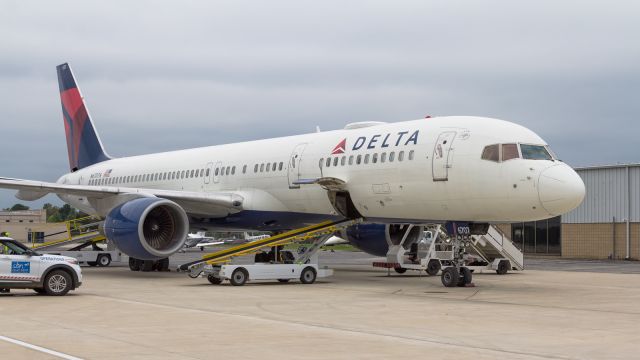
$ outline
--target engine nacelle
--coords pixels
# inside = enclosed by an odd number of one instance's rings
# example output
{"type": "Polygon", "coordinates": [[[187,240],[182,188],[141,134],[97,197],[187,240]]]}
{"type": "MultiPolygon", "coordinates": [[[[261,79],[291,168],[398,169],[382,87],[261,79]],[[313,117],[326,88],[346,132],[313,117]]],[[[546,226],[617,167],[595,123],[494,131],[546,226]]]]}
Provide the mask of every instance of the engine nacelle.
{"type": "Polygon", "coordinates": [[[386,256],[390,245],[399,245],[406,234],[406,237],[402,245],[405,249],[409,249],[412,244],[417,242],[422,238],[424,229],[422,226],[413,226],[406,224],[359,224],[346,228],[346,238],[352,245],[369,254],[377,256],[386,256]]]}
{"type": "Polygon", "coordinates": [[[183,247],[189,230],[189,222],[185,211],[177,204],[169,200],[157,198],[138,198],[124,203],[112,209],[105,219],[104,226],[105,236],[117,246],[121,251],[134,258],[146,260],[155,260],[168,257],[183,247]]]}

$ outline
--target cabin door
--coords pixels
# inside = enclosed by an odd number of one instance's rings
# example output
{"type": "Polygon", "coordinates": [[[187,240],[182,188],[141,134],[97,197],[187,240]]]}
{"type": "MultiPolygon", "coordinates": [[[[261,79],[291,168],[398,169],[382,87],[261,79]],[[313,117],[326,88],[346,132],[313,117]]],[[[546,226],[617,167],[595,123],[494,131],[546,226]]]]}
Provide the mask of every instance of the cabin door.
{"type": "Polygon", "coordinates": [[[291,154],[287,164],[288,172],[288,183],[290,189],[296,189],[301,187],[293,183],[300,179],[301,171],[302,159],[302,155],[308,143],[302,143],[297,145],[296,145],[291,154]]]}
{"type": "Polygon", "coordinates": [[[448,131],[440,134],[434,147],[432,159],[432,165],[433,181],[448,181],[448,170],[451,166],[452,158],[451,160],[452,153],[451,155],[452,144],[455,138],[456,132],[454,131],[448,131]]]}

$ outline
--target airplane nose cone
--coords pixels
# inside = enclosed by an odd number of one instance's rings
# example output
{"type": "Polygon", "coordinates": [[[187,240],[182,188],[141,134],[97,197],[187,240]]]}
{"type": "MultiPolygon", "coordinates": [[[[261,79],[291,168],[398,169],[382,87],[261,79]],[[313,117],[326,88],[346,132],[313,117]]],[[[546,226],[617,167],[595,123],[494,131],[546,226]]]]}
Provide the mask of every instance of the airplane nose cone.
{"type": "Polygon", "coordinates": [[[572,168],[565,164],[558,164],[544,170],[539,177],[538,189],[540,202],[545,210],[551,215],[555,216],[563,214],[572,210],[579,206],[583,200],[585,195],[585,187],[584,183],[580,177],[572,168]]]}

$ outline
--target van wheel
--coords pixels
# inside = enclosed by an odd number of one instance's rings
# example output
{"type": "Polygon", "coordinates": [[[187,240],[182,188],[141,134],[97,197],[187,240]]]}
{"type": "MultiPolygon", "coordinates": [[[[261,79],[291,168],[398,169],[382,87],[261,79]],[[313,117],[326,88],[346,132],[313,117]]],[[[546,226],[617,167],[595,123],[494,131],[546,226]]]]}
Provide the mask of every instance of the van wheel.
{"type": "Polygon", "coordinates": [[[230,283],[235,286],[241,286],[245,284],[248,279],[248,273],[244,268],[240,267],[240,268],[235,269],[232,274],[230,279],[230,283]]]}
{"type": "Polygon", "coordinates": [[[97,265],[101,267],[105,267],[110,265],[111,261],[111,259],[110,255],[106,254],[100,254],[97,259],[97,265]]]}
{"type": "Polygon", "coordinates": [[[398,267],[394,267],[394,271],[399,274],[403,274],[406,273],[407,269],[406,268],[398,267]]]}
{"type": "Polygon", "coordinates": [[[71,290],[72,284],[72,280],[68,273],[62,270],[52,270],[45,278],[44,285],[44,289],[47,295],[56,296],[62,296],[67,294],[67,292],[71,290]]]}
{"type": "Polygon", "coordinates": [[[301,283],[306,284],[311,284],[315,282],[317,275],[316,270],[312,267],[308,266],[310,267],[305,267],[301,273],[300,278],[301,283]]]}

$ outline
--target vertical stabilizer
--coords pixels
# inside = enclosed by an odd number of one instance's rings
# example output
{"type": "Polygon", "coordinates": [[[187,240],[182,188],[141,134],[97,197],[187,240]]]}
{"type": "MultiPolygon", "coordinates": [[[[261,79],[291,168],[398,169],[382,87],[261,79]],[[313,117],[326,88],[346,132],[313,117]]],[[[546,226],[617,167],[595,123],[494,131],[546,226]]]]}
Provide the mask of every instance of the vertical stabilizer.
{"type": "Polygon", "coordinates": [[[69,65],[66,63],[56,67],[60,92],[70,168],[73,171],[110,159],[104,149],[89,115],[88,111],[69,65]]]}

